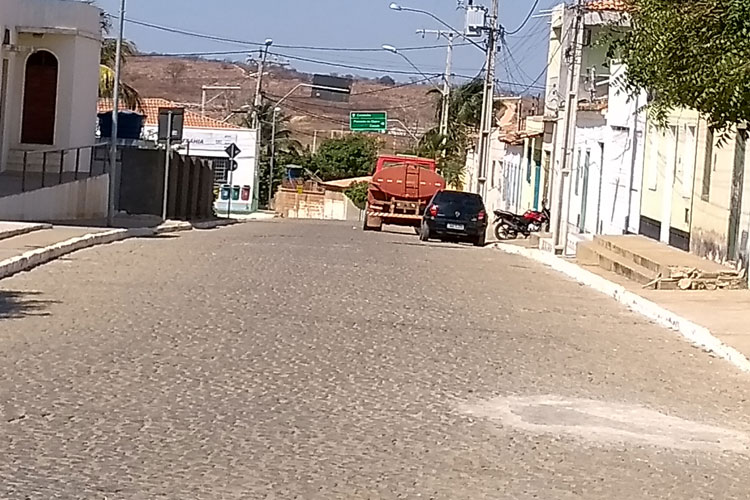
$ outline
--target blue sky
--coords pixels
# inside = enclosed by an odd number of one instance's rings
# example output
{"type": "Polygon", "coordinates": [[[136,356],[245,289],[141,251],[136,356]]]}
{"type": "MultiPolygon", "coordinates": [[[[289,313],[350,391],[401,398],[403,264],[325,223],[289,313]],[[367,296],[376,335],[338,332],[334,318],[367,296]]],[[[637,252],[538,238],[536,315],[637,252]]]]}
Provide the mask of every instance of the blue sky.
{"type": "MultiPolygon", "coordinates": [[[[440,27],[437,22],[421,14],[391,11],[388,7],[390,0],[152,0],[128,0],[126,18],[185,30],[241,40],[260,42],[270,37],[276,45],[300,45],[322,47],[356,47],[377,48],[384,44],[405,47],[443,44],[432,37],[424,39],[414,33],[419,28],[435,29],[440,27]]],[[[512,59],[505,51],[498,60],[498,79],[526,85],[544,70],[547,47],[547,19],[533,18],[519,34],[508,39],[512,59]]],[[[407,62],[395,55],[385,52],[331,52],[277,48],[272,50],[281,57],[290,56],[378,69],[370,72],[291,60],[293,66],[305,71],[326,73],[380,75],[390,70],[413,71],[407,62]]],[[[126,38],[135,41],[141,51],[171,53],[217,51],[258,51],[251,46],[220,42],[170,33],[128,23],[126,27],[126,38]]],[[[463,25],[464,10],[457,10],[456,0],[401,0],[402,5],[430,11],[457,28],[463,25]]],[[[454,74],[470,76],[477,74],[482,67],[483,55],[476,47],[466,46],[455,49],[454,74]]],[[[531,8],[533,0],[501,0],[501,23],[509,30],[517,29],[531,8]]],[[[420,69],[430,75],[442,72],[445,62],[445,49],[407,52],[409,56],[420,69]]],[[[97,0],[98,5],[111,13],[116,13],[120,0],[97,0]]],[[[549,8],[560,0],[540,0],[536,12],[549,8]]],[[[228,56],[234,59],[245,59],[242,55],[228,56]]],[[[489,4],[489,0],[476,0],[476,2],[489,4]]]]}

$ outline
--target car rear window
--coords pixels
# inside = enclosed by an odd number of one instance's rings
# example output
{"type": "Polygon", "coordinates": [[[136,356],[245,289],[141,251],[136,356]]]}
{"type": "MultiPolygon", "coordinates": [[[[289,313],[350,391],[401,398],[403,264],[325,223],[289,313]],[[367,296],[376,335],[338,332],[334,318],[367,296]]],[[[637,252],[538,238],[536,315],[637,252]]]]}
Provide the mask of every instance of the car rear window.
{"type": "Polygon", "coordinates": [[[483,207],[481,199],[479,196],[467,193],[442,192],[444,193],[439,193],[433,202],[438,205],[440,211],[446,210],[444,211],[460,210],[478,213],[483,207]]]}

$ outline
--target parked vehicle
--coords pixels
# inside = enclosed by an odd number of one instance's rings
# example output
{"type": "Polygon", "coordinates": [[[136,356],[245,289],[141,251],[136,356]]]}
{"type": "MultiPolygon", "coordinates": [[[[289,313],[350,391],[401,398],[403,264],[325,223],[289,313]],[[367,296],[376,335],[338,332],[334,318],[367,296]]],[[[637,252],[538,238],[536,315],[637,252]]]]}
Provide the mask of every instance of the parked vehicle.
{"type": "Polygon", "coordinates": [[[427,203],[436,193],[446,187],[446,182],[436,171],[436,160],[407,156],[379,156],[376,169],[369,184],[366,210],[363,227],[364,230],[380,231],[384,223],[419,228],[427,203]]]}
{"type": "Polygon", "coordinates": [[[494,227],[495,235],[498,240],[515,239],[520,234],[528,238],[532,232],[537,232],[547,228],[550,220],[550,212],[544,205],[541,211],[533,210],[529,210],[522,215],[515,214],[511,212],[500,210],[494,212],[495,216],[494,227]]]}
{"type": "Polygon", "coordinates": [[[459,240],[468,241],[477,246],[485,246],[488,217],[481,196],[471,193],[441,190],[431,199],[424,213],[421,225],[420,240],[427,241],[432,238],[443,240],[459,240]]]}

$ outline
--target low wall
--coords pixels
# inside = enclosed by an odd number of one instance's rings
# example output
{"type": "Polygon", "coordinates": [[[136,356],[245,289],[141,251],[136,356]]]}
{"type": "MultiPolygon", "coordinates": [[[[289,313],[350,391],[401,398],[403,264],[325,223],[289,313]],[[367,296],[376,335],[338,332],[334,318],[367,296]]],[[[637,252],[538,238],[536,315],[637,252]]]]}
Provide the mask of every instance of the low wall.
{"type": "Polygon", "coordinates": [[[70,221],[84,219],[98,219],[107,217],[108,202],[109,174],[103,174],[98,176],[19,194],[0,198],[0,220],[13,221],[70,221]]]}
{"type": "Polygon", "coordinates": [[[301,194],[295,191],[282,188],[277,192],[274,202],[274,208],[276,212],[287,218],[327,220],[342,220],[357,221],[361,220],[362,213],[343,193],[334,191],[316,192],[305,191],[301,194]]]}

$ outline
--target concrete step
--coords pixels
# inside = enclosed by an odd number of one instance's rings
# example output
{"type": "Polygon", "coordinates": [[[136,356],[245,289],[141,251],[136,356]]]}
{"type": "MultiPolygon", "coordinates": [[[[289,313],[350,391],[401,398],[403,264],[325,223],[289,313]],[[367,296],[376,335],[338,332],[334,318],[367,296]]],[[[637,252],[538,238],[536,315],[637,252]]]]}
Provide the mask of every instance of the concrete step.
{"type": "Polygon", "coordinates": [[[598,247],[618,255],[624,259],[631,262],[635,265],[649,270],[657,275],[660,274],[669,275],[669,268],[661,263],[655,260],[644,252],[639,251],[639,246],[638,236],[624,236],[616,238],[608,238],[605,236],[596,236],[593,241],[598,247]],[[628,238],[633,240],[626,243],[620,240],[620,238],[628,238]]]}
{"type": "Polygon", "coordinates": [[[52,229],[52,224],[38,223],[10,222],[0,222],[0,241],[5,240],[19,236],[42,230],[52,229]]]}
{"type": "Polygon", "coordinates": [[[659,273],[636,263],[631,259],[606,248],[596,242],[583,242],[578,245],[576,260],[582,265],[595,265],[605,270],[616,273],[640,284],[647,284],[657,277],[659,273]]]}

